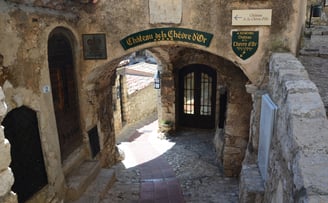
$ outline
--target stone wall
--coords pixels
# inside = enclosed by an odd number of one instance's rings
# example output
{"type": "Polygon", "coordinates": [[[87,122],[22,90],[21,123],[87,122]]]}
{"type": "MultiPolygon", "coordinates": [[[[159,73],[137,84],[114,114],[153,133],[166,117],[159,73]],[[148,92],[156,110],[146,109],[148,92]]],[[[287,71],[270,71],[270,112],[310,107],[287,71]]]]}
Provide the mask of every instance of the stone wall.
{"type": "Polygon", "coordinates": [[[128,95],[127,103],[123,105],[126,105],[126,110],[127,122],[130,123],[135,123],[148,116],[156,112],[157,108],[157,92],[154,88],[153,83],[150,84],[150,85],[130,95],[128,95]]]}
{"type": "MultiPolygon", "coordinates": [[[[126,125],[135,124],[146,117],[151,115],[157,111],[157,91],[154,87],[153,82],[149,83],[146,87],[142,87],[136,91],[130,94],[128,92],[128,84],[126,75],[122,75],[116,79],[115,87],[113,87],[113,102],[115,105],[113,115],[114,113],[114,125],[116,136],[117,137],[122,129],[126,125]],[[118,98],[119,79],[121,77],[122,82],[121,93],[121,98],[118,98]],[[124,120],[121,120],[123,116],[124,120]]],[[[139,76],[141,81],[140,82],[145,79],[141,76],[139,76]]],[[[129,84],[133,85],[137,86],[137,84],[129,84]]]]}
{"type": "Polygon", "coordinates": [[[306,70],[300,62],[291,54],[272,54],[270,65],[270,80],[268,88],[273,101],[278,105],[278,111],[272,139],[271,143],[269,159],[268,180],[265,184],[265,191],[264,202],[328,202],[328,176],[326,168],[328,167],[328,123],[324,107],[315,84],[309,80],[306,70]]]}
{"type": "MultiPolygon", "coordinates": [[[[9,166],[11,161],[10,150],[10,144],[7,139],[5,139],[3,126],[0,126],[0,155],[1,153],[0,160],[0,202],[13,203],[17,202],[16,194],[12,192],[11,193],[11,188],[14,182],[14,179],[13,174],[9,166]]],[[[5,97],[1,87],[0,88],[0,121],[1,123],[3,119],[6,114],[7,108],[5,103],[4,102],[5,97]]]]}

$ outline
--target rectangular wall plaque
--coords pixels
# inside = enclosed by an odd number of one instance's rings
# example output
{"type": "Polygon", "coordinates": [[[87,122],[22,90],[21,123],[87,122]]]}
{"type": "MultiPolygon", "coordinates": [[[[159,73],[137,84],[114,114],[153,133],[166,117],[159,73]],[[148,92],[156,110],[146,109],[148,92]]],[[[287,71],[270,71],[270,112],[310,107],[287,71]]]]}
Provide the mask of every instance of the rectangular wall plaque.
{"type": "Polygon", "coordinates": [[[259,137],[258,156],[258,164],[261,176],[265,181],[267,178],[267,172],[269,161],[269,154],[270,150],[271,140],[274,130],[274,126],[277,108],[278,108],[273,102],[269,96],[270,95],[266,94],[262,96],[261,110],[260,121],[260,133],[259,137]]]}
{"type": "Polygon", "coordinates": [[[84,34],[82,35],[83,43],[83,47],[84,59],[107,59],[106,37],[106,35],[104,34],[84,34]]]}
{"type": "Polygon", "coordinates": [[[232,10],[232,25],[235,26],[240,26],[259,25],[271,25],[272,13],[272,9],[252,9],[250,10],[232,10]]]}

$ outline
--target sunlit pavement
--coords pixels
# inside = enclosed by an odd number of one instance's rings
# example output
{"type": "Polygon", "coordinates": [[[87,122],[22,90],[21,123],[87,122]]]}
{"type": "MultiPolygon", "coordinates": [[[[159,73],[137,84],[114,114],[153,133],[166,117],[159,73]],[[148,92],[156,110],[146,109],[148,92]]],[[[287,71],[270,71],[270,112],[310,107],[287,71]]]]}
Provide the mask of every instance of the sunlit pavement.
{"type": "Polygon", "coordinates": [[[157,132],[158,128],[157,120],[148,122],[142,127],[130,131],[126,137],[126,141],[122,141],[118,146],[125,153],[125,158],[122,163],[115,166],[117,170],[117,181],[107,194],[102,202],[155,202],[177,203],[182,202],[221,202],[225,203],[234,202],[238,202],[238,180],[235,178],[227,178],[223,176],[222,171],[216,161],[212,143],[213,132],[205,131],[180,132],[167,139],[161,139],[157,132]]]}

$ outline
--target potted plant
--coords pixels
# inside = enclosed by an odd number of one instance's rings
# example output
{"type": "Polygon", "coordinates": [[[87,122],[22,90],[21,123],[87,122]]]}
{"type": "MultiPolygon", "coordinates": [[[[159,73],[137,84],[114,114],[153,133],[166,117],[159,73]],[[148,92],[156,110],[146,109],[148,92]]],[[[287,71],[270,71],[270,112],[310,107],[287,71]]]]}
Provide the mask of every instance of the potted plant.
{"type": "Polygon", "coordinates": [[[164,133],[168,133],[172,131],[173,129],[173,122],[168,120],[165,120],[161,122],[161,126],[160,131],[164,133]]]}

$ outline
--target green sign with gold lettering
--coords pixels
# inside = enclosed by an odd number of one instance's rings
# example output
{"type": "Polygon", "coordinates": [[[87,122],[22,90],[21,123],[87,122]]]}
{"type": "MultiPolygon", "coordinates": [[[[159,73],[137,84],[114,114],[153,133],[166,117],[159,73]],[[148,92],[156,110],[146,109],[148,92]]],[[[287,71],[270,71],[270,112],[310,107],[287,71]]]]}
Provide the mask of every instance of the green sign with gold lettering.
{"type": "Polygon", "coordinates": [[[136,33],[130,35],[121,40],[120,42],[123,48],[126,50],[130,48],[138,46],[146,43],[162,41],[179,41],[197,44],[208,47],[213,37],[213,35],[212,34],[195,30],[188,29],[182,28],[176,28],[172,27],[170,28],[158,28],[146,30],[136,33]]]}
{"type": "Polygon", "coordinates": [[[232,34],[232,48],[235,54],[241,58],[241,59],[245,60],[252,56],[257,50],[258,46],[259,32],[257,31],[233,31],[232,34]]]}

